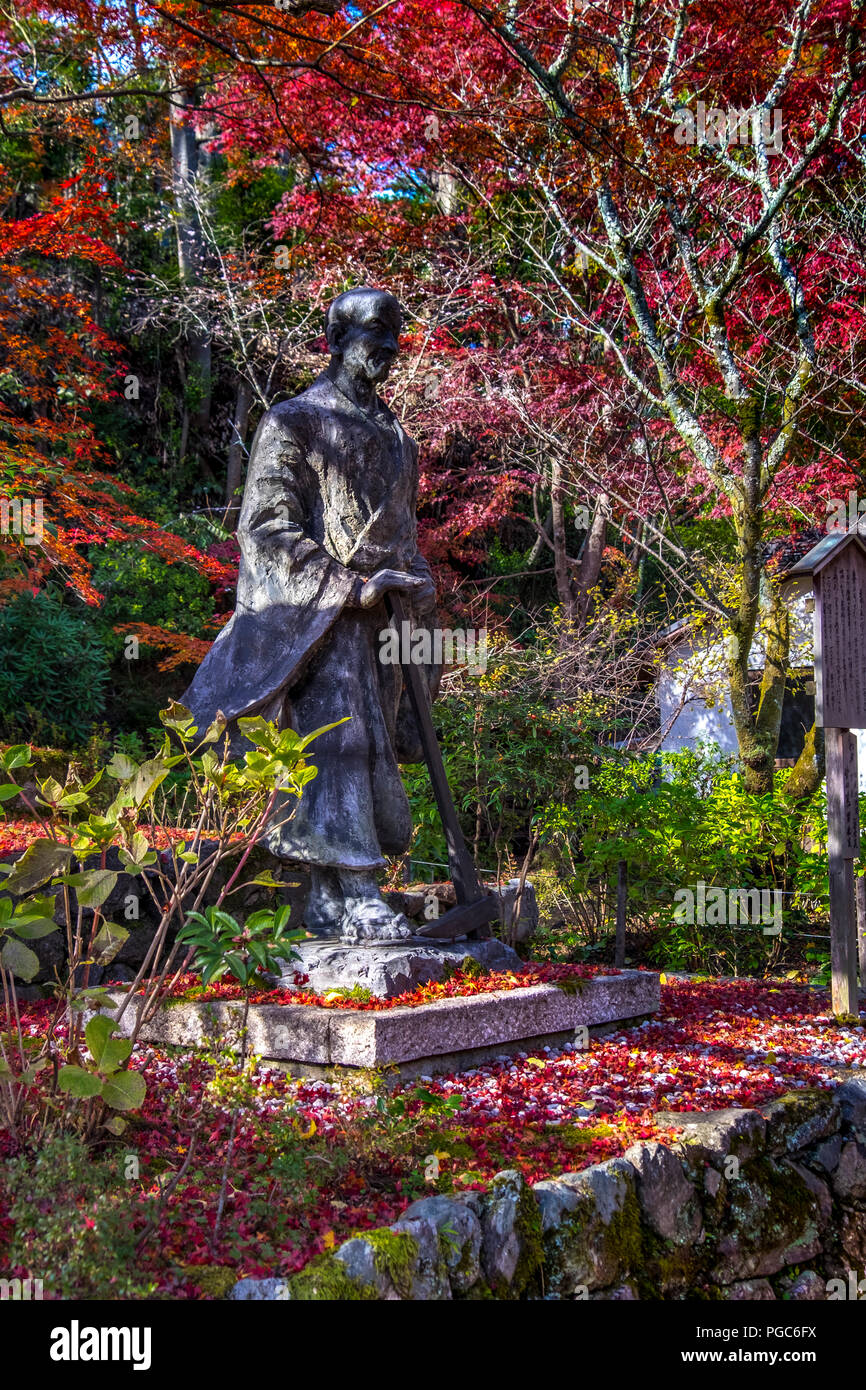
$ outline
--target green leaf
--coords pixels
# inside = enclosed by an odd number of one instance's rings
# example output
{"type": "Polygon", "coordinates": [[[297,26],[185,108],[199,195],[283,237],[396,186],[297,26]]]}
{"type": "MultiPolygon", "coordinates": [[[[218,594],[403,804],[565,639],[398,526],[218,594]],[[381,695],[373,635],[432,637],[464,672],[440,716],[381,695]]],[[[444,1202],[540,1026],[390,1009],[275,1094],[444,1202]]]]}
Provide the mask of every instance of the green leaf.
{"type": "Polygon", "coordinates": [[[0,803],[10,800],[20,793],[21,788],[15,783],[0,784],[0,803]]]}
{"type": "Polygon", "coordinates": [[[94,1059],[95,1065],[99,1067],[105,1047],[115,1030],[115,1023],[105,1015],[99,1013],[89,1021],[85,1029],[85,1038],[87,1046],[94,1059]]]}
{"type": "Polygon", "coordinates": [[[11,745],[0,757],[0,767],[5,771],[10,771],[16,767],[29,765],[33,761],[32,750],[28,744],[11,745]]]}
{"type": "Polygon", "coordinates": [[[36,1083],[39,1072],[49,1066],[49,1059],[44,1057],[38,1059],[24,1070],[19,1077],[21,1083],[27,1087],[31,1087],[36,1083]]]}
{"type": "Polygon", "coordinates": [[[319,728],[299,740],[296,746],[297,752],[301,752],[305,749],[316,739],[325,733],[330,731],[340,726],[343,722],[348,722],[350,715],[344,718],[327,725],[319,728]]]}
{"type": "Polygon", "coordinates": [[[98,933],[92,944],[91,953],[94,963],[99,966],[106,966],[113,960],[129,936],[129,930],[113,922],[105,921],[101,925],[98,933]]]}
{"type": "Polygon", "coordinates": [[[287,886],[282,880],[276,879],[270,870],[266,870],[253,879],[248,880],[244,883],[243,887],[256,886],[263,886],[277,889],[281,889],[287,886]]]}
{"type": "Polygon", "coordinates": [[[190,710],[177,701],[172,700],[166,709],[159,711],[160,722],[166,727],[174,730],[183,737],[188,736],[195,732],[194,718],[190,710]]]}
{"type": "Polygon", "coordinates": [[[313,764],[300,767],[296,767],[291,774],[293,781],[300,790],[318,775],[318,770],[313,764]]]}
{"type": "Polygon", "coordinates": [[[31,844],[16,864],[4,884],[4,889],[21,896],[31,892],[62,872],[68,865],[73,855],[72,849],[51,839],[40,839],[31,844]]]}
{"type": "Polygon", "coordinates": [[[108,1076],[113,1075],[127,1060],[131,1054],[133,1045],[130,1039],[123,1038],[111,1038],[106,1044],[99,1065],[99,1071],[108,1076]]]}
{"type": "Polygon", "coordinates": [[[88,802],[88,796],[82,791],[64,793],[56,803],[58,809],[66,811],[72,810],[88,802]]]}
{"type": "Polygon", "coordinates": [[[137,1071],[124,1071],[117,1073],[106,1080],[102,1087],[102,1098],[113,1110],[126,1111],[140,1108],[146,1096],[146,1084],[143,1076],[137,1071]]]}
{"type": "Polygon", "coordinates": [[[42,938],[58,930],[58,926],[52,919],[40,918],[19,918],[15,916],[7,924],[7,929],[12,932],[21,940],[34,940],[42,938]]]}
{"type": "Polygon", "coordinates": [[[103,1127],[113,1134],[119,1136],[123,1134],[127,1127],[127,1123],[120,1115],[112,1115],[104,1123],[103,1127]]]}
{"type": "MultiPolygon", "coordinates": [[[[288,926],[292,912],[292,908],[290,904],[286,904],[279,908],[274,915],[274,929],[275,935],[281,935],[288,926]]],[[[303,933],[297,932],[297,939],[302,939],[303,933]]]]}
{"type": "MultiPolygon", "coordinates": [[[[238,718],[237,723],[240,730],[249,741],[254,744],[260,744],[270,751],[275,746],[279,733],[274,725],[260,716],[238,718]]],[[[285,734],[292,736],[297,740],[298,736],[288,729],[285,734]]]]}
{"type": "Polygon", "coordinates": [[[77,992],[71,1003],[72,1010],[80,1010],[92,1008],[93,1003],[104,1004],[108,1007],[117,1007],[111,991],[102,986],[91,986],[77,992]]]}
{"type": "Polygon", "coordinates": [[[33,979],[39,970],[40,964],[39,959],[35,953],[15,938],[7,938],[0,953],[0,959],[5,967],[11,971],[17,977],[27,982],[33,979]]]}
{"type": "Polygon", "coordinates": [[[58,1086],[60,1090],[77,1098],[83,1099],[92,1097],[99,1094],[102,1089],[103,1084],[100,1078],[93,1073],[74,1065],[61,1067],[58,1074],[58,1086]]]}
{"type": "Polygon", "coordinates": [[[246,929],[251,932],[260,933],[264,930],[271,930],[274,925],[274,920],[275,916],[274,912],[266,908],[261,908],[248,915],[245,924],[246,929]]]}
{"type": "Polygon", "coordinates": [[[64,876],[62,881],[75,889],[79,906],[93,908],[101,906],[110,895],[116,885],[118,873],[105,869],[97,869],[64,876]]]}
{"type": "Polygon", "coordinates": [[[130,780],[138,770],[138,764],[126,755],[118,752],[112,758],[105,770],[114,779],[123,782],[130,780]]]}
{"type": "Polygon", "coordinates": [[[136,807],[140,807],[148,800],[159,785],[164,781],[168,774],[168,769],[162,759],[156,758],[143,763],[130,783],[129,790],[136,807]]]}
{"type": "Polygon", "coordinates": [[[56,803],[62,797],[64,789],[54,777],[49,777],[43,781],[39,781],[40,792],[45,804],[52,805],[56,803]]]}
{"type": "Polygon", "coordinates": [[[227,720],[222,711],[217,711],[216,716],[201,740],[202,743],[207,744],[216,742],[224,733],[227,726],[227,720]]]}
{"type": "Polygon", "coordinates": [[[139,872],[144,868],[156,862],[157,856],[155,852],[151,850],[145,837],[140,831],[136,831],[132,838],[131,853],[122,848],[119,852],[119,857],[123,867],[135,873],[139,872]]]}
{"type": "Polygon", "coordinates": [[[228,967],[225,962],[217,958],[201,968],[202,982],[206,985],[219,978],[228,971],[228,967]]]}

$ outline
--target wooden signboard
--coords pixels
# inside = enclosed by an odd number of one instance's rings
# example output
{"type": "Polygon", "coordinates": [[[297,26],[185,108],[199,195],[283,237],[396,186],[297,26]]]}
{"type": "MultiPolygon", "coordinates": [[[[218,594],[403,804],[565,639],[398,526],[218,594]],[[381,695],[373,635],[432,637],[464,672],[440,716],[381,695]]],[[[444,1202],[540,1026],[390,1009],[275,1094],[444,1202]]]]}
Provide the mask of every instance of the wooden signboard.
{"type": "Polygon", "coordinates": [[[866,728],[866,553],[857,546],[848,546],[820,571],[813,575],[815,603],[815,656],[816,716],[825,727],[846,728],[866,728]]]}
{"type": "Polygon", "coordinates": [[[857,743],[850,729],[866,728],[866,545],[856,531],[830,533],[788,573],[811,577],[815,601],[814,626],[816,721],[825,731],[831,945],[832,1007],[836,1017],[858,1016],[858,915],[860,919],[859,959],[866,963],[866,923],[863,912],[857,914],[854,863],[859,856],[860,834],[858,792],[857,743]]]}

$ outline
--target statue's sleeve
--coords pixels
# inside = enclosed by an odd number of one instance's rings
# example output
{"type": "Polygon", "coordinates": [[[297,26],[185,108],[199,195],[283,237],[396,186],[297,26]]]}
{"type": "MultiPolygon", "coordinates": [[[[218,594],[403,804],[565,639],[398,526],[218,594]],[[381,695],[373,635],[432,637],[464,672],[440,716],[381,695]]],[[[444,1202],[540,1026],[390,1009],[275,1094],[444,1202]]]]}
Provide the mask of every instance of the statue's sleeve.
{"type": "Polygon", "coordinates": [[[295,424],[280,420],[273,410],[264,417],[251,452],[249,478],[237,532],[255,566],[266,565],[271,583],[282,592],[273,596],[309,609],[311,603],[327,609],[343,606],[351,593],[357,576],[342,565],[308,534],[311,516],[317,504],[321,505],[319,482],[308,460],[302,420],[295,424]]]}
{"type": "Polygon", "coordinates": [[[319,482],[308,460],[303,417],[287,422],[272,411],[263,418],[254,440],[238,530],[241,560],[235,613],[207,654],[183,700],[193,713],[200,730],[207,727],[218,709],[230,720],[263,709],[280,691],[288,691],[301,676],[351,596],[357,578],[310,536],[310,518],[321,501],[319,482]]]}

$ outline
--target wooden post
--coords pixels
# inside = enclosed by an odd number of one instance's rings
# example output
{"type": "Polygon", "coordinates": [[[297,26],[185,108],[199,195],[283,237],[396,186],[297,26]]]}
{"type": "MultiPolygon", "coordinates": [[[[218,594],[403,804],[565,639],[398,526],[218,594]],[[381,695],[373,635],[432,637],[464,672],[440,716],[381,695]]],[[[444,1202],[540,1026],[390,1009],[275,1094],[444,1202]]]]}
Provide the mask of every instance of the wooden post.
{"type": "Polygon", "coordinates": [[[858,927],[860,987],[861,992],[866,992],[866,876],[858,875],[855,881],[855,892],[857,907],[857,921],[858,927]]]}
{"type": "Polygon", "coordinates": [[[857,934],[854,875],[854,860],[859,852],[859,818],[857,794],[857,760],[856,739],[850,730],[830,727],[825,729],[831,941],[832,1009],[836,1017],[858,1015],[857,952],[857,934]]]}
{"type": "MultiPolygon", "coordinates": [[[[857,745],[850,729],[866,728],[866,665],[863,646],[866,633],[866,545],[856,525],[847,532],[830,532],[789,571],[790,576],[810,576],[814,595],[814,658],[817,725],[825,728],[831,943],[832,1011],[838,1017],[859,1016],[857,980],[858,951],[855,897],[854,861],[859,855],[859,827],[857,745]]],[[[861,915],[860,958],[862,977],[866,961],[861,915]]]]}

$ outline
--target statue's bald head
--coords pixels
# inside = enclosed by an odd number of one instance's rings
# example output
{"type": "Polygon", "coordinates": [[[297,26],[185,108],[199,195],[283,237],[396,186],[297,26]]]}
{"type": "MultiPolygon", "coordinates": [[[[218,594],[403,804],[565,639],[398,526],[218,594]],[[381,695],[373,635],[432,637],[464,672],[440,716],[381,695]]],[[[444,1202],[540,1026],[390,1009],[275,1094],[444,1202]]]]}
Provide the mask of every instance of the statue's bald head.
{"type": "Polygon", "coordinates": [[[340,295],[329,305],[325,319],[326,334],[329,346],[333,352],[332,337],[350,324],[363,325],[379,316],[385,317],[396,335],[402,330],[403,314],[399,301],[387,291],[362,286],[347,291],[340,295]]]}
{"type": "Polygon", "coordinates": [[[369,382],[379,382],[386,379],[398,351],[398,338],[403,325],[403,312],[399,301],[389,292],[368,287],[359,287],[340,294],[327,309],[325,324],[328,347],[333,357],[341,359],[345,369],[355,376],[365,377],[369,382]]]}

